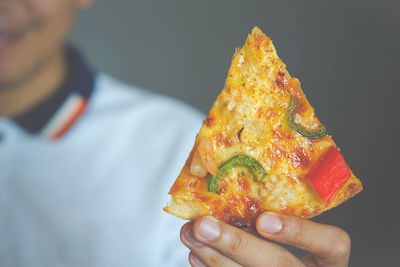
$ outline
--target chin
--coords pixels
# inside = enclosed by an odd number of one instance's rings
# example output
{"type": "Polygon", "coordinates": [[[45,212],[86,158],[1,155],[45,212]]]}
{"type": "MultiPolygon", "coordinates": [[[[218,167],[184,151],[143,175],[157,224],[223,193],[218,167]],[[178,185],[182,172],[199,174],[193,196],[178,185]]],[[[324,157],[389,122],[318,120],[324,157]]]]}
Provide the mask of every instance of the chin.
{"type": "Polygon", "coordinates": [[[27,71],[21,67],[22,68],[10,68],[10,66],[3,68],[3,63],[1,63],[0,66],[0,90],[2,89],[6,89],[11,88],[16,86],[23,81],[29,78],[30,74],[29,76],[30,71],[27,71]]]}
{"type": "Polygon", "coordinates": [[[12,86],[16,85],[21,81],[26,80],[39,64],[41,57],[42,52],[38,49],[35,49],[34,43],[30,42],[25,38],[23,38],[16,44],[0,51],[0,87],[8,86],[12,86]]]}

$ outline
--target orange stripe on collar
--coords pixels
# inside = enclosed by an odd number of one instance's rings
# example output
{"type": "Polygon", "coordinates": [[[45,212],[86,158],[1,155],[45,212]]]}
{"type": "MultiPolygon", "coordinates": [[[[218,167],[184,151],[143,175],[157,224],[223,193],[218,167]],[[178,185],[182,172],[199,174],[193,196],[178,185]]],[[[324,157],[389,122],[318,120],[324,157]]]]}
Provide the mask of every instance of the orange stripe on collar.
{"type": "Polygon", "coordinates": [[[83,113],[86,109],[87,103],[86,99],[77,94],[71,94],[66,100],[62,106],[54,116],[51,120],[41,132],[42,135],[53,140],[55,140],[63,136],[74,124],[83,113]]]}

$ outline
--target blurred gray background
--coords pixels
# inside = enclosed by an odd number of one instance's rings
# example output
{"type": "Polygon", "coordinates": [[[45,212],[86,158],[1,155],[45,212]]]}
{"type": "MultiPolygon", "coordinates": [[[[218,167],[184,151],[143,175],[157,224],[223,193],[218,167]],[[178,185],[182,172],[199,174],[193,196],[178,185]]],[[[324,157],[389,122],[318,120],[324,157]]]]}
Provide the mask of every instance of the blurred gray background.
{"type": "Polygon", "coordinates": [[[134,1],[130,0],[97,0],[92,8],[82,13],[78,25],[72,36],[72,41],[85,52],[90,61],[98,70],[106,72],[129,83],[180,99],[206,113],[222,88],[235,46],[241,46],[253,26],[258,25],[272,40],[292,76],[300,78],[303,89],[322,122],[327,126],[355,174],[362,180],[365,188],[363,192],[343,205],[316,218],[314,220],[337,225],[348,231],[353,238],[351,266],[400,266],[400,188],[400,179],[398,169],[400,162],[399,110],[400,8],[400,1],[321,1],[287,1],[191,0],[134,1]]]}

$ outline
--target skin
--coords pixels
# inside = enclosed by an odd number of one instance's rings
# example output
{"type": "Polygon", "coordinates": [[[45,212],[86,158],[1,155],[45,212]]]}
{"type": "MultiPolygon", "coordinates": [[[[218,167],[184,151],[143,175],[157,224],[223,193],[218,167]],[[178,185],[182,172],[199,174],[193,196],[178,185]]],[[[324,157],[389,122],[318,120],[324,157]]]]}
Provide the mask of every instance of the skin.
{"type": "Polygon", "coordinates": [[[189,261],[192,266],[217,266],[221,267],[234,266],[245,266],[254,267],[258,266],[279,267],[291,266],[330,267],[343,267],[348,265],[351,244],[349,235],[341,229],[334,226],[321,224],[296,217],[276,214],[268,212],[260,215],[256,223],[256,233],[252,234],[218,221],[212,217],[207,216],[185,224],[181,230],[181,240],[190,250],[189,261]],[[279,245],[279,243],[291,245],[309,252],[306,256],[300,259],[296,257],[287,250],[279,245]]]}
{"type": "MultiPolygon", "coordinates": [[[[51,95],[59,86],[65,77],[66,67],[66,60],[64,54],[64,42],[74,23],[78,10],[85,8],[91,4],[92,0],[0,0],[0,115],[14,117],[26,112],[51,95]]],[[[211,217],[203,217],[184,225],[181,231],[181,240],[191,251],[189,255],[189,262],[194,266],[302,266],[319,266],[332,267],[347,266],[350,253],[350,237],[342,230],[333,226],[320,224],[294,217],[278,215],[272,215],[275,220],[275,226],[264,229],[266,224],[264,215],[271,216],[271,214],[264,214],[259,217],[256,224],[257,236],[218,221],[211,217]],[[283,243],[298,247],[311,253],[301,259],[297,258],[275,242],[283,243]],[[214,234],[210,239],[210,228],[214,234]],[[210,221],[214,228],[210,227],[210,221]]]]}
{"type": "Polygon", "coordinates": [[[1,0],[0,5],[0,115],[12,118],[26,112],[51,95],[62,83],[66,74],[66,60],[64,54],[64,43],[74,23],[77,12],[90,4],[92,0],[1,0]]]}

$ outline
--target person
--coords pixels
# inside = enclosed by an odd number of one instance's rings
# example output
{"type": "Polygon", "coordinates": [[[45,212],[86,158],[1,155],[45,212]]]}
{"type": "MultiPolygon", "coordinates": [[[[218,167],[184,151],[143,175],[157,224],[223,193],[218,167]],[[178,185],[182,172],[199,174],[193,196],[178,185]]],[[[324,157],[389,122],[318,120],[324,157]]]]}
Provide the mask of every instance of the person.
{"type": "MultiPolygon", "coordinates": [[[[67,43],[66,39],[78,12],[91,4],[91,0],[1,0],[0,5],[0,266],[184,266],[188,265],[187,251],[179,241],[180,221],[161,210],[168,197],[167,192],[188,154],[204,116],[192,108],[175,100],[126,85],[105,74],[95,72],[75,48],[67,43]]],[[[181,229],[181,240],[190,250],[189,261],[192,266],[347,266],[350,252],[350,240],[346,232],[336,227],[288,216],[264,213],[257,220],[258,235],[246,232],[206,216],[185,224],[181,229]],[[299,260],[276,242],[292,245],[311,252],[304,258],[299,260]]]]}
{"type": "Polygon", "coordinates": [[[74,47],[67,44],[65,40],[73,24],[77,11],[89,5],[89,0],[16,0],[1,1],[0,6],[0,131],[1,135],[0,150],[0,267],[28,266],[32,267],[55,266],[187,266],[186,250],[179,241],[180,221],[161,211],[168,199],[167,193],[184,162],[194,142],[196,132],[200,128],[203,115],[182,103],[126,85],[105,74],[95,72],[74,47]]]}

